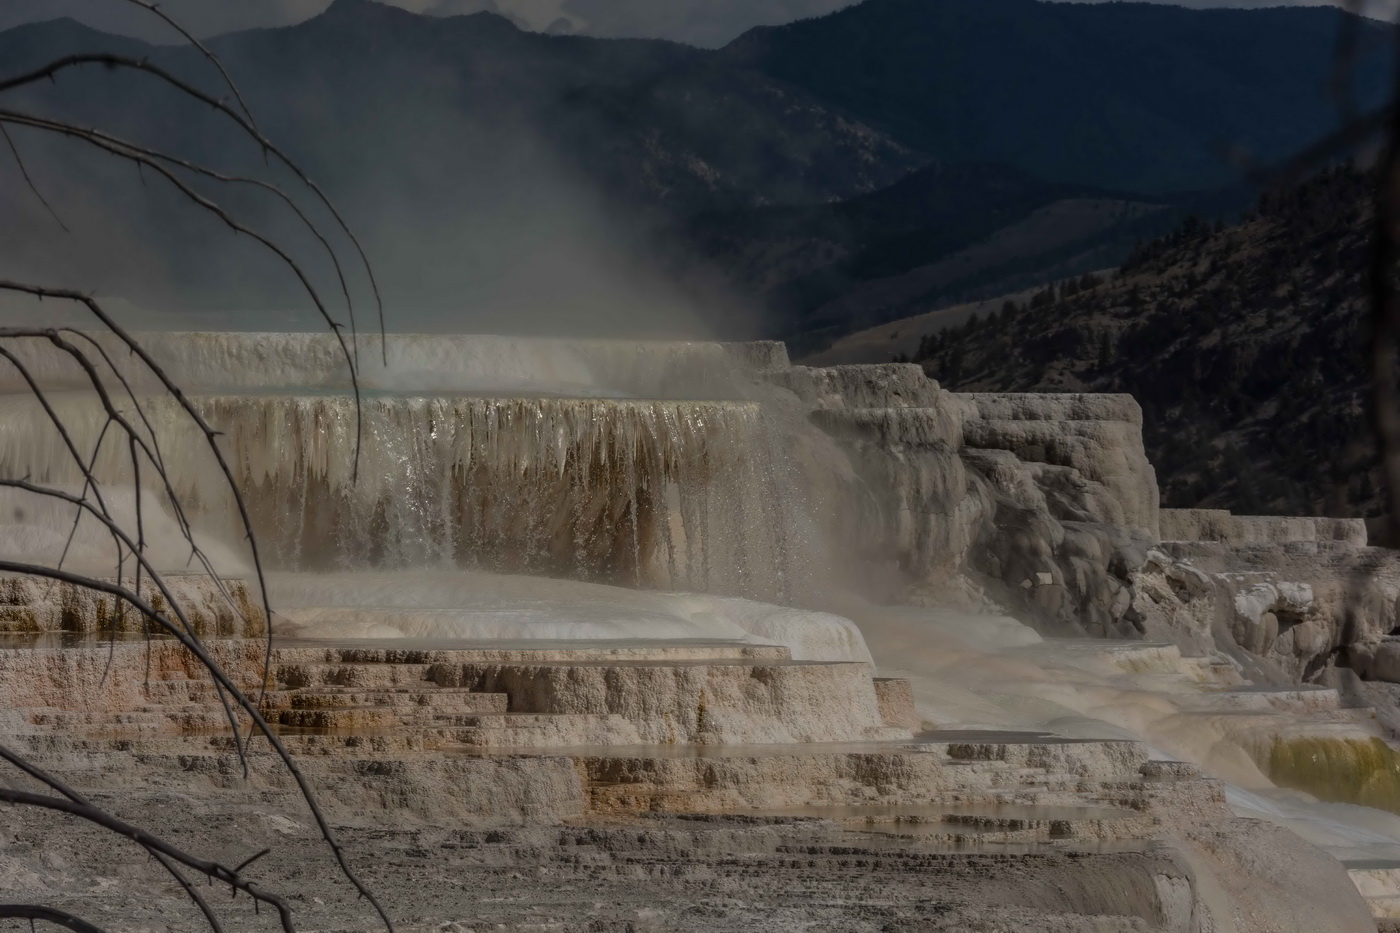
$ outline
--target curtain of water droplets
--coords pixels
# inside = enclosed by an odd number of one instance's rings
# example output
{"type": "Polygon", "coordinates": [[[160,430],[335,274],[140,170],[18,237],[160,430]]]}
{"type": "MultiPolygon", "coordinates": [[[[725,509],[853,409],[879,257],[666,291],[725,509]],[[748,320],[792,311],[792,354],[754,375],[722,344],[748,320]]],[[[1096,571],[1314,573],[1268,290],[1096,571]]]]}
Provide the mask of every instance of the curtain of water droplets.
{"type": "MultiPolygon", "coordinates": [[[[364,401],[364,433],[358,480],[353,474],[354,403],[344,396],[268,396],[210,396],[195,401],[210,422],[227,433],[222,440],[272,568],[291,570],[457,567],[567,577],[651,588],[736,593],[781,601],[788,597],[783,500],[760,408],[749,402],[591,399],[371,398],[364,401]]],[[[197,435],[169,401],[155,400],[147,406],[178,493],[203,529],[235,541],[239,536],[221,479],[197,435]]],[[[76,486],[82,482],[59,438],[35,403],[12,397],[0,426],[0,468],[8,475],[76,486]]],[[[56,401],[81,450],[92,451],[105,418],[90,399],[72,395],[56,401]]],[[[130,482],[127,450],[112,431],[95,461],[104,482],[130,482]]]]}

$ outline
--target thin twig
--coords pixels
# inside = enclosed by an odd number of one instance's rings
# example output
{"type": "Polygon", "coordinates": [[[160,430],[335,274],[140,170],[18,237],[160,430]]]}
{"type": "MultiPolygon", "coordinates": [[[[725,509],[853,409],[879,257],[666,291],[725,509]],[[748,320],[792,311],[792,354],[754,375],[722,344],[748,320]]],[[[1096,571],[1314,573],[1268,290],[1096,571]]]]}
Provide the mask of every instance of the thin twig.
{"type": "MultiPolygon", "coordinates": [[[[197,638],[169,620],[140,595],[120,585],[44,566],[0,559],[0,571],[58,580],[108,594],[124,600],[176,639],[207,668],[211,671],[268,740],[294,779],[322,835],[346,878],[374,908],[390,933],[394,927],[383,907],[350,867],[336,835],[326,819],[302,771],[275,731],[268,724],[257,707],[232,680],[197,638]]],[[[160,575],[147,565],[154,580],[160,575]]],[[[101,521],[111,521],[90,510],[101,521]]],[[[125,535],[112,522],[114,532],[125,535]]]]}
{"type": "Polygon", "coordinates": [[[40,920],[81,933],[106,933],[102,929],[76,916],[57,909],[36,905],[0,904],[0,919],[24,919],[30,921],[32,931],[34,920],[40,920]]]}
{"type": "MultiPolygon", "coordinates": [[[[105,53],[87,53],[67,56],[48,63],[38,69],[0,82],[0,92],[51,79],[64,70],[90,64],[140,71],[152,75],[187,95],[208,105],[228,117],[259,145],[293,173],[317,198],[330,213],[357,251],[367,275],[377,305],[381,339],[385,334],[382,298],[370,263],[360,242],[323,190],[301,169],[299,165],[263,135],[237,112],[218,99],[212,97],[147,60],[105,53]]],[[[383,348],[384,361],[387,365],[387,348],[383,348]]]]}
{"type": "Polygon", "coordinates": [[[191,45],[195,48],[217,69],[236,100],[249,123],[256,129],[256,124],[253,113],[246,103],[238,87],[219,58],[174,18],[165,13],[158,5],[147,0],[126,0],[124,1],[145,9],[162,20],[176,31],[191,45]]]}
{"type": "MultiPolygon", "coordinates": [[[[249,549],[266,617],[271,618],[270,601],[261,557],[247,505],[224,453],[217,442],[218,433],[207,422],[181,389],[138,341],[117,324],[94,298],[72,290],[44,288],[0,279],[0,291],[8,290],[44,298],[55,298],[80,303],[126,346],[131,353],[139,358],[201,431],[232,494],[249,549]]],[[[265,652],[264,684],[271,657],[271,634],[269,622],[265,652]]],[[[266,687],[260,689],[260,702],[266,687]]]]}
{"type": "Polygon", "coordinates": [[[134,151],[90,137],[79,136],[95,146],[113,155],[150,168],[174,186],[185,198],[216,217],[233,231],[250,237],[275,255],[296,277],[312,301],[320,315],[335,335],[349,371],[349,376],[356,403],[356,433],[354,461],[352,476],[357,478],[362,446],[363,427],[359,378],[353,352],[342,331],[343,326],[335,320],[307,274],[290,254],[269,237],[239,222],[220,205],[196,191],[158,161],[134,151]]]}
{"type": "Polygon", "coordinates": [[[37,200],[41,203],[59,226],[66,233],[71,232],[62,219],[40,191],[28,172],[27,167],[17,147],[5,126],[0,125],[0,133],[4,138],[15,160],[24,181],[37,200]]]}
{"type": "Polygon", "coordinates": [[[345,301],[353,338],[357,334],[354,307],[344,269],[334,248],[320,229],[306,214],[291,195],[279,186],[257,178],[226,174],[198,163],[138,144],[91,127],[87,127],[0,108],[0,122],[35,128],[93,143],[103,143],[122,148],[222,183],[250,186],[266,191],[284,203],[321,244],[333,266],[345,301]]]}
{"type": "Polygon", "coordinates": [[[187,866],[275,908],[278,912],[283,930],[287,933],[295,933],[290,906],[281,896],[263,890],[220,863],[192,856],[160,837],[142,828],[126,822],[98,807],[64,798],[4,788],[0,788],[0,801],[24,805],[69,814],[131,839],[150,851],[158,852],[179,863],[187,866]]]}
{"type": "MultiPolygon", "coordinates": [[[[66,340],[55,330],[30,330],[18,328],[0,328],[0,337],[32,337],[45,339],[77,361],[86,374],[109,419],[119,425],[131,441],[140,446],[154,462],[153,456],[131,424],[117,409],[95,367],[80,350],[66,340]]],[[[90,509],[86,500],[50,489],[12,480],[0,480],[0,485],[17,486],[39,494],[63,498],[91,511],[134,552],[138,549],[115,524],[105,506],[100,514],[90,509]]],[[[0,345],[0,355],[9,360],[19,371],[65,437],[67,432],[50,405],[46,395],[23,364],[9,351],[0,345]]],[[[247,767],[241,735],[231,706],[216,681],[216,692],[234,731],[240,759],[243,763],[246,777],[247,767]]],[[[67,443],[73,461],[83,473],[86,484],[95,490],[101,486],[95,475],[85,467],[71,440],[67,443]]],[[[167,473],[158,471],[168,494],[172,499],[179,498],[167,473]]],[[[121,583],[125,556],[119,542],[118,550],[117,582],[121,583]]],[[[171,606],[183,624],[193,633],[193,629],[177,602],[171,606]]],[[[136,489],[138,513],[140,489],[136,489]]]]}

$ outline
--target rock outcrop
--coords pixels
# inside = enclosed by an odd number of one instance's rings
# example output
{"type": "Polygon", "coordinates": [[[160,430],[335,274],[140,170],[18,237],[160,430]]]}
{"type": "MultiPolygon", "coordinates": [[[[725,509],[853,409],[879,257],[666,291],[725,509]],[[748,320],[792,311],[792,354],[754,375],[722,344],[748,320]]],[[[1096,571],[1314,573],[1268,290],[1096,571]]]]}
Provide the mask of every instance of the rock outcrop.
{"type": "Polygon", "coordinates": [[[1365,520],[1316,517],[1261,516],[1237,516],[1227,510],[1205,509],[1163,509],[1160,513],[1160,536],[1163,541],[1198,542],[1213,542],[1234,545],[1302,545],[1337,542],[1364,549],[1369,542],[1365,520]]]}
{"type": "Polygon", "coordinates": [[[842,449],[858,482],[836,520],[843,531],[833,536],[871,565],[895,569],[904,588],[897,598],[980,600],[1021,609],[1034,622],[1056,630],[1098,635],[1138,635],[1129,614],[1133,598],[1128,574],[1142,562],[1158,522],[1155,478],[1142,450],[1140,409],[1127,397],[961,396],[946,392],[913,365],[768,368],[767,380],[793,393],[818,428],[842,449]]]}
{"type": "Polygon", "coordinates": [[[1143,449],[1141,409],[1129,395],[950,394],[909,364],[786,368],[769,352],[763,377],[793,394],[816,426],[844,452],[858,492],[848,496],[843,543],[858,542],[859,556],[895,570],[900,600],[977,601],[1003,606],[1044,631],[1168,641],[1193,654],[1229,657],[1252,677],[1272,684],[1313,680],[1340,666],[1368,679],[1400,681],[1399,561],[1387,550],[1368,547],[1364,521],[1311,517],[1236,516],[1221,510],[1159,510],[1156,475],[1143,449]]]}
{"type": "Polygon", "coordinates": [[[1143,449],[1141,408],[1130,395],[1094,395],[998,394],[976,393],[957,396],[970,403],[975,414],[963,427],[966,446],[974,449],[1011,451],[1022,462],[1060,468],[1061,472],[1046,471],[1046,485],[1055,486],[1057,480],[1081,489],[1095,485],[1105,490],[1087,494],[1099,503],[1091,517],[1155,536],[1158,532],[1159,495],[1155,472],[1143,449]]]}

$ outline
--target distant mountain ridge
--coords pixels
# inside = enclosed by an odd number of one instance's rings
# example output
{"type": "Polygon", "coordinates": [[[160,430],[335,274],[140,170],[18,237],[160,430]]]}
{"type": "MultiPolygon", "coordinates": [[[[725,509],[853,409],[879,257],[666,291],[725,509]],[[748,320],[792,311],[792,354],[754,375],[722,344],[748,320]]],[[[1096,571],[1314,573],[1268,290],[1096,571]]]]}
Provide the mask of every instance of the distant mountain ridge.
{"type": "MultiPolygon", "coordinates": [[[[1233,145],[1266,160],[1281,158],[1336,123],[1325,87],[1340,12],[1308,8],[1208,13],[1144,4],[1079,5],[1015,0],[871,0],[820,19],[754,30],[717,52],[660,41],[587,39],[526,33],[493,13],[432,19],[364,0],[337,0],[324,14],[290,27],[235,33],[212,40],[269,133],[303,161],[362,231],[394,307],[431,310],[441,326],[470,330],[514,328],[532,307],[578,305],[580,322],[616,308],[617,327],[642,326],[647,307],[685,306],[701,331],[733,337],[767,333],[809,341],[933,306],[1113,263],[1181,211],[1183,193],[1215,189],[1238,175],[1220,154],[1233,145]]],[[[171,222],[107,183],[114,170],[18,134],[54,187],[77,177],[68,211],[116,225],[103,241],[44,240],[53,225],[0,157],[10,231],[0,231],[0,265],[7,274],[35,269],[160,306],[272,308],[295,298],[273,271],[245,273],[215,225],[171,222]],[[143,262],[160,271],[160,288],[135,272],[143,262]],[[195,261],[212,251],[229,262],[195,261]]],[[[83,122],[114,124],[127,136],[175,148],[235,170],[258,157],[202,108],[156,96],[145,78],[91,69],[33,93],[83,122]]],[[[155,60],[210,88],[212,73],[191,51],[102,36],[68,21],[0,32],[0,60],[15,71],[59,54],[103,45],[155,60]]],[[[1362,104],[1379,99],[1388,85],[1386,58],[1378,52],[1361,60],[1357,83],[1362,104]]]]}
{"type": "Polygon", "coordinates": [[[833,204],[772,207],[698,216],[685,237],[765,302],[775,333],[788,338],[799,353],[821,345],[828,337],[971,295],[1003,293],[1023,276],[1033,283],[1061,276],[1065,261],[1075,273],[1116,263],[1134,243],[1169,227],[1177,215],[1170,202],[1072,184],[1045,182],[1008,166],[970,163],[934,164],[912,173],[890,187],[833,204]]]}
{"type": "MultiPolygon", "coordinates": [[[[750,31],[721,51],[729,60],[805,89],[910,147],[947,161],[1001,162],[1050,180],[1146,192],[1187,191],[1228,182],[1234,174],[1225,157],[1231,147],[1268,160],[1302,147],[1338,118],[1328,87],[1340,27],[1350,15],[1334,8],[1295,7],[1258,10],[1201,10],[1151,3],[1076,4],[1025,0],[869,0],[821,18],[750,31]]],[[[1383,50],[1391,27],[1368,19],[1358,26],[1367,53],[1356,62],[1357,103],[1363,108],[1384,102],[1390,62],[1383,50]]]]}

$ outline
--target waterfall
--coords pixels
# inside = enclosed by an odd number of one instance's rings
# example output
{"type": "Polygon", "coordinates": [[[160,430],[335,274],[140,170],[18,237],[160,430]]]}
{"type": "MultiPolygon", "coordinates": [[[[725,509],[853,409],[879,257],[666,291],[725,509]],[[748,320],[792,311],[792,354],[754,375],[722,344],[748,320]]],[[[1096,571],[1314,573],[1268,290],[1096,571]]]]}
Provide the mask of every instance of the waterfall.
{"type": "MultiPolygon", "coordinates": [[[[463,568],[557,576],[643,587],[737,594],[781,601],[788,595],[782,500],[761,408],[754,402],[599,398],[492,398],[377,394],[363,399],[363,443],[356,476],[354,400],[342,393],[298,394],[193,395],[199,413],[226,436],[220,439],[270,567],[287,570],[347,570],[377,568],[463,568]]],[[[155,397],[143,403],[177,494],[200,530],[233,543],[241,538],[223,480],[193,423],[169,398],[155,397]]],[[[61,439],[33,398],[12,394],[0,426],[0,473],[71,487],[82,481],[61,439]]],[[[97,447],[107,417],[89,394],[59,393],[52,401],[84,455],[95,452],[95,471],[105,484],[132,484],[128,446],[112,430],[97,447]]],[[[154,470],[143,467],[142,484],[153,489],[154,470]]]]}

